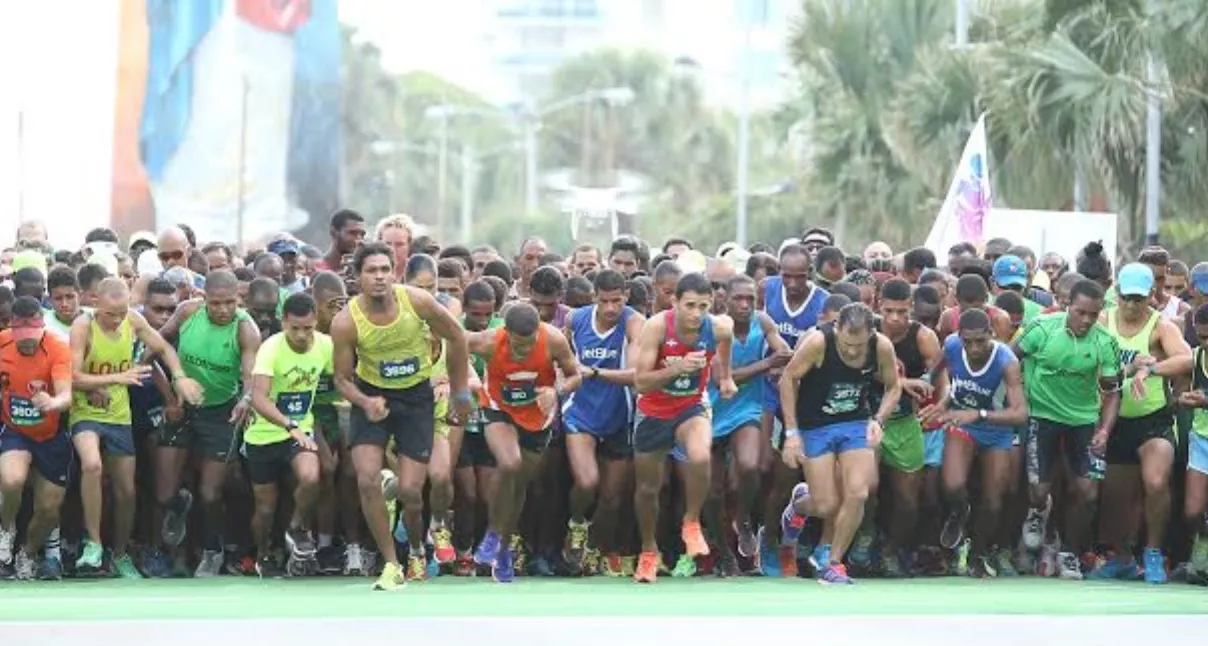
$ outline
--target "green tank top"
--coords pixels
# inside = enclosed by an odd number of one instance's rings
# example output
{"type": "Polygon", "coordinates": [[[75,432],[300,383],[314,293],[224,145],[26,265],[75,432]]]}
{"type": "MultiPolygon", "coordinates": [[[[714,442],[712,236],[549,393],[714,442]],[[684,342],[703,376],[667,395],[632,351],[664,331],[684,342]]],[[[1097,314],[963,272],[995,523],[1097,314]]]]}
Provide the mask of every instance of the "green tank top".
{"type": "Polygon", "coordinates": [[[202,306],[184,322],[179,333],[178,354],[186,375],[195,380],[204,388],[203,408],[227,404],[237,397],[242,387],[241,362],[242,354],[238,338],[240,322],[252,320],[245,310],[238,309],[234,320],[226,326],[217,326],[209,319],[206,306],[202,306]]]}
{"type": "MultiPolygon", "coordinates": [[[[1146,397],[1138,401],[1132,394],[1133,377],[1124,379],[1120,410],[1120,416],[1126,418],[1137,418],[1157,412],[1166,406],[1167,402],[1163,377],[1151,376],[1145,379],[1146,397]]],[[[1123,336],[1117,326],[1118,309],[1109,313],[1107,323],[1108,331],[1117,341],[1122,369],[1131,364],[1136,358],[1150,356],[1150,342],[1153,332],[1161,317],[1159,312],[1153,311],[1143,328],[1136,334],[1130,337],[1123,336]]]]}
{"type": "MultiPolygon", "coordinates": [[[[120,323],[115,337],[105,333],[98,322],[89,313],[89,348],[84,360],[84,372],[93,375],[107,375],[125,372],[131,368],[134,354],[134,333],[128,316],[120,323]]],[[[131,415],[129,388],[124,385],[112,385],[105,388],[110,399],[106,408],[96,408],[89,403],[86,391],[74,391],[70,417],[71,424],[88,421],[117,425],[131,425],[131,415]]]]}
{"type": "MultiPolygon", "coordinates": [[[[471,359],[472,364],[477,374],[480,378],[485,375],[486,367],[486,361],[480,356],[472,354],[471,359]]],[[[504,319],[498,316],[492,316],[487,325],[488,330],[496,329],[504,325],[504,319]]],[[[464,315],[463,314],[462,323],[464,327],[464,315]]]]}
{"type": "Polygon", "coordinates": [[[407,292],[403,286],[397,284],[394,289],[397,306],[396,318],[383,326],[371,322],[362,309],[359,297],[350,302],[350,311],[357,333],[357,356],[356,375],[363,381],[378,388],[388,390],[403,390],[429,380],[432,363],[432,355],[429,343],[430,331],[427,324],[414,310],[407,292]]]}

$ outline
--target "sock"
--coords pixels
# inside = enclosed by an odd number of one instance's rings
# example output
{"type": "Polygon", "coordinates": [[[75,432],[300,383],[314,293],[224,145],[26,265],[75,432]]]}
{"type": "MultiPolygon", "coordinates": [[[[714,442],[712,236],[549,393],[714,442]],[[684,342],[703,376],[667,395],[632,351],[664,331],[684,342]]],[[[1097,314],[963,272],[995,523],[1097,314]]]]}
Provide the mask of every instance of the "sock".
{"type": "Polygon", "coordinates": [[[61,539],[59,527],[55,527],[50,533],[47,538],[44,547],[44,558],[53,558],[61,561],[61,539]]]}
{"type": "Polygon", "coordinates": [[[333,538],[331,534],[324,534],[320,533],[318,537],[318,547],[321,549],[326,548],[331,546],[333,542],[333,538]]]}

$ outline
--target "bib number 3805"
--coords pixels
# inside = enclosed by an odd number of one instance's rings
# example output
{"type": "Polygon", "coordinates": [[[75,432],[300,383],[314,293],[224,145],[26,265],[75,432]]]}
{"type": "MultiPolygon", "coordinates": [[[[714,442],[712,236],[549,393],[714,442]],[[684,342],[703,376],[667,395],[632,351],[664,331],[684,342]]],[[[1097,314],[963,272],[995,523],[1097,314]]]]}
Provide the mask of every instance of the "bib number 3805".
{"type": "Polygon", "coordinates": [[[416,375],[419,371],[419,360],[415,358],[398,361],[382,361],[379,366],[380,376],[384,379],[391,380],[402,379],[416,375]]]}

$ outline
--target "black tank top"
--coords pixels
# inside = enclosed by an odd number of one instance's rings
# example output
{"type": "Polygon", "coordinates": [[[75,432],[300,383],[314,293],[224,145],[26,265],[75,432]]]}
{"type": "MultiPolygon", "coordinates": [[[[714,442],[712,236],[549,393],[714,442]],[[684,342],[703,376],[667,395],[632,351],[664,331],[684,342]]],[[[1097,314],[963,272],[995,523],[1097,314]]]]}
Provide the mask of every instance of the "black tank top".
{"type": "Polygon", "coordinates": [[[823,332],[826,344],[822,365],[810,370],[800,382],[796,409],[799,430],[807,430],[843,422],[868,419],[870,415],[870,393],[877,371],[877,334],[872,334],[869,339],[867,359],[861,368],[853,368],[844,363],[839,355],[833,326],[825,325],[818,328],[823,332]]]}
{"type": "Polygon", "coordinates": [[[1208,393],[1208,375],[1205,374],[1204,366],[1205,358],[1205,353],[1204,348],[1196,347],[1193,352],[1194,362],[1192,388],[1208,393]]]}
{"type": "MultiPolygon", "coordinates": [[[[921,353],[918,342],[920,323],[916,321],[911,321],[906,334],[900,341],[894,342],[895,355],[898,363],[900,376],[911,379],[918,379],[928,372],[925,359],[921,353]]],[[[897,408],[892,415],[894,419],[914,414],[914,399],[904,395],[900,400],[897,408]]],[[[873,394],[869,405],[879,407],[879,403],[883,394],[883,385],[878,382],[873,384],[873,394]]],[[[881,320],[878,318],[878,330],[881,330],[881,320]]]]}
{"type": "Polygon", "coordinates": [[[1185,314],[1184,321],[1184,337],[1186,342],[1193,348],[1197,348],[1200,344],[1199,339],[1194,326],[1194,307],[1185,314]]]}

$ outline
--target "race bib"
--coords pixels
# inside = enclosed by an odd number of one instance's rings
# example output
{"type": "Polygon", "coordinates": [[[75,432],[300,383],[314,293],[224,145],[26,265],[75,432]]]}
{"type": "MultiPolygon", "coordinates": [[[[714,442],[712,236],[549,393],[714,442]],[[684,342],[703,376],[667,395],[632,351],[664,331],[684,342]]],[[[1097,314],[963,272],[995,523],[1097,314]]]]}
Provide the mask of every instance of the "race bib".
{"type": "Polygon", "coordinates": [[[404,379],[418,374],[420,366],[419,358],[412,357],[407,359],[399,361],[382,361],[379,365],[379,373],[382,379],[391,380],[404,379]]]}
{"type": "Polygon", "coordinates": [[[535,385],[530,383],[521,385],[510,385],[506,384],[501,387],[502,398],[504,403],[511,406],[526,406],[536,403],[536,389],[535,385]]]}
{"type": "Polygon", "coordinates": [[[678,376],[666,385],[663,390],[668,394],[675,396],[692,396],[699,393],[700,372],[692,373],[678,376]]]}
{"type": "Polygon", "coordinates": [[[335,390],[333,379],[330,375],[321,375],[319,378],[317,383],[316,394],[323,395],[331,393],[335,390]]]}
{"type": "Polygon", "coordinates": [[[295,421],[299,421],[305,418],[310,409],[311,403],[311,393],[307,392],[299,393],[278,393],[276,403],[277,409],[285,416],[295,421]]]}
{"type": "Polygon", "coordinates": [[[826,400],[821,411],[828,415],[836,415],[853,413],[858,410],[863,391],[860,385],[844,383],[833,383],[830,387],[826,400]]]}
{"type": "Polygon", "coordinates": [[[43,413],[28,399],[12,395],[10,397],[10,417],[14,425],[21,426],[33,426],[43,422],[43,413]]]}

